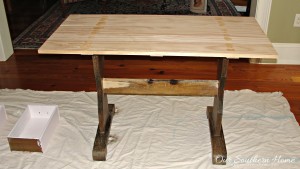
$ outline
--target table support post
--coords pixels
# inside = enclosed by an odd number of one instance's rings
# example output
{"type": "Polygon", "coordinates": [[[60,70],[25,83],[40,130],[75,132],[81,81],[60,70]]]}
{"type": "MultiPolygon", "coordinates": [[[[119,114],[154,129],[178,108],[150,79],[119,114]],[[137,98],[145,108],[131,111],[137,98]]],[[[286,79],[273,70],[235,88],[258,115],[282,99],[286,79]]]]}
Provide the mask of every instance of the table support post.
{"type": "Polygon", "coordinates": [[[103,89],[103,80],[104,60],[104,56],[98,56],[94,55],[93,58],[93,66],[96,83],[97,90],[98,110],[98,114],[99,122],[97,131],[94,144],[92,155],[93,155],[93,160],[98,161],[105,161],[106,159],[107,149],[107,145],[110,129],[112,118],[114,111],[114,105],[110,104],[111,105],[108,105],[107,96],[103,89]]]}
{"type": "Polygon", "coordinates": [[[207,110],[207,115],[209,123],[211,139],[212,151],[212,160],[213,164],[224,165],[226,164],[227,154],[225,141],[222,126],[223,105],[224,91],[225,84],[227,76],[228,59],[226,58],[220,58],[218,61],[218,73],[217,77],[219,82],[218,89],[218,93],[214,98],[214,102],[213,107],[208,105],[207,110]]]}

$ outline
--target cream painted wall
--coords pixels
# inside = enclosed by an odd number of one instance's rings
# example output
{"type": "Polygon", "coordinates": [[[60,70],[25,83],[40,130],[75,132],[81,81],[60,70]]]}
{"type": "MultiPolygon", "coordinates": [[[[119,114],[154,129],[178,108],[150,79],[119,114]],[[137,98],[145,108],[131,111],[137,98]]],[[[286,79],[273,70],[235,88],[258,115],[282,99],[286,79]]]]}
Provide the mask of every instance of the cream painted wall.
{"type": "Polygon", "coordinates": [[[3,1],[1,0],[0,3],[0,61],[4,61],[8,59],[13,53],[13,49],[10,35],[7,20],[4,5],[3,1]]]}
{"type": "Polygon", "coordinates": [[[268,36],[278,54],[278,60],[266,60],[260,59],[254,60],[250,60],[251,63],[268,63],[287,64],[300,65],[300,43],[298,42],[298,38],[300,41],[300,34],[299,32],[300,28],[294,28],[293,26],[294,18],[296,13],[294,9],[300,9],[300,0],[257,0],[256,14],[255,17],[262,29],[268,36]],[[292,1],[295,4],[291,4],[292,1]]]}
{"type": "Polygon", "coordinates": [[[294,20],[296,14],[300,14],[300,0],[273,0],[272,3],[270,17],[269,21],[268,32],[267,34],[272,43],[300,43],[300,28],[298,27],[293,27],[294,20]]]}

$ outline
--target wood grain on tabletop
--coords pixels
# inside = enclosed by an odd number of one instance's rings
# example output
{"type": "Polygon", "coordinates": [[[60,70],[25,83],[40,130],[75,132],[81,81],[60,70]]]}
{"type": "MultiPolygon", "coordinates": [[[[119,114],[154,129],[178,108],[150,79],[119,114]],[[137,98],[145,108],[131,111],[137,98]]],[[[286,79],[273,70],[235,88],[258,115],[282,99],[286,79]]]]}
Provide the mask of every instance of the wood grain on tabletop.
{"type": "Polygon", "coordinates": [[[39,53],[46,54],[75,54],[90,55],[94,54],[101,55],[139,55],[162,56],[188,56],[201,57],[205,56],[212,57],[243,58],[276,58],[277,55],[270,42],[259,26],[254,18],[248,17],[205,16],[184,16],[162,15],[70,15],[55,32],[44,44],[39,50],[39,53]]]}

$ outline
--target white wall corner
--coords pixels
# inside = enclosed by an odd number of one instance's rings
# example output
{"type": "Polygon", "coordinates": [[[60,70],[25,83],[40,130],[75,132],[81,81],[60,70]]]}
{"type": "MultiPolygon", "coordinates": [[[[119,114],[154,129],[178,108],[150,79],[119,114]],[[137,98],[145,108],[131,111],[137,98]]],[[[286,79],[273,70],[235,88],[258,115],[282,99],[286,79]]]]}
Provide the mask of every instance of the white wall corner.
{"type": "MultiPolygon", "coordinates": [[[[255,17],[256,20],[264,33],[267,35],[268,28],[270,15],[271,10],[272,0],[256,0],[256,4],[255,17]]],[[[262,59],[256,58],[258,59],[249,59],[249,62],[252,63],[275,63],[278,61],[275,59],[262,59]]]]}
{"type": "MultiPolygon", "coordinates": [[[[277,60],[259,59],[250,59],[250,63],[259,63],[266,64],[270,63],[275,64],[273,63],[282,64],[300,65],[300,44],[298,43],[273,43],[273,48],[277,51],[278,55],[278,59],[277,60]]],[[[268,31],[268,30],[270,14],[271,10],[272,2],[272,0],[257,0],[256,13],[255,17],[258,23],[264,32],[266,35],[268,31]]]]}
{"type": "Polygon", "coordinates": [[[257,0],[256,10],[255,17],[258,23],[264,32],[266,34],[267,34],[269,22],[270,14],[271,10],[272,0],[257,0]]]}
{"type": "Polygon", "coordinates": [[[12,44],[9,30],[6,15],[3,1],[0,1],[0,36],[0,61],[6,61],[13,53],[13,48],[12,44]]]}

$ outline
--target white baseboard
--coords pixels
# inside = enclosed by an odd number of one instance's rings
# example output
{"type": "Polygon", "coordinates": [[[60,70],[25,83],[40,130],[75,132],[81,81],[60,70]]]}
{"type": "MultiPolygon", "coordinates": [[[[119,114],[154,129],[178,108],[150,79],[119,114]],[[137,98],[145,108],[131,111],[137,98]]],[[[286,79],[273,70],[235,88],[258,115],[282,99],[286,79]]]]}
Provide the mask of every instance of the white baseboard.
{"type": "Polygon", "coordinates": [[[277,64],[285,64],[300,65],[300,43],[273,43],[273,45],[278,54],[278,57],[277,64]]]}
{"type": "Polygon", "coordinates": [[[300,65],[300,43],[273,43],[273,47],[274,47],[278,54],[278,58],[277,60],[273,59],[250,59],[250,63],[269,64],[283,64],[296,65],[300,65]]]}

